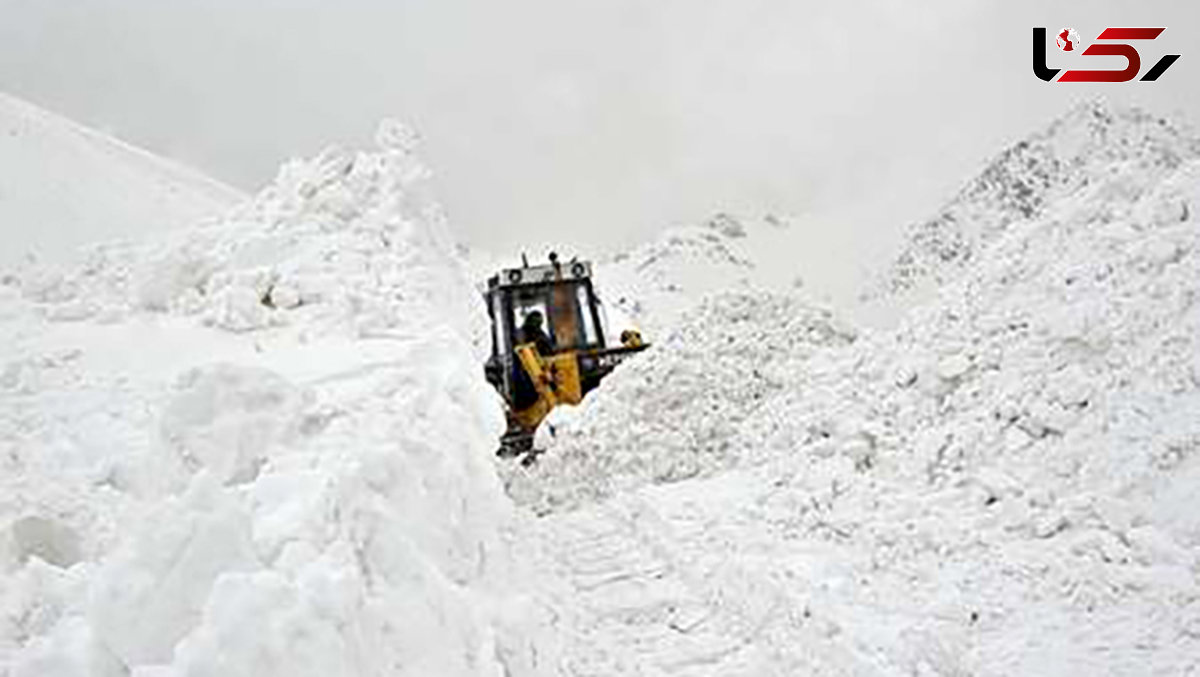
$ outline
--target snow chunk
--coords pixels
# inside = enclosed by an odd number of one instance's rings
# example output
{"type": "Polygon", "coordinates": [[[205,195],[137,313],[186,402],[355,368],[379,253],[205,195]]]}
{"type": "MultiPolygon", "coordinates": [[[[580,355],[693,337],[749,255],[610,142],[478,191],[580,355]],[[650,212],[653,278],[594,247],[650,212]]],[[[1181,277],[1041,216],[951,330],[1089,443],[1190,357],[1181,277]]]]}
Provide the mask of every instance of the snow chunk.
{"type": "Polygon", "coordinates": [[[214,583],[225,571],[250,570],[257,566],[252,545],[249,516],[232,497],[217,487],[212,477],[202,474],[193,481],[185,497],[168,499],[153,520],[139,528],[132,541],[132,547],[118,552],[100,571],[93,586],[89,614],[97,639],[126,665],[170,662],[177,642],[190,632],[202,615],[214,583]]]}
{"type": "Polygon", "coordinates": [[[65,568],[77,563],[83,558],[78,535],[66,525],[53,519],[35,515],[22,517],[11,525],[12,538],[16,548],[18,561],[25,562],[31,557],[36,557],[50,564],[65,568]]]}
{"type": "Polygon", "coordinates": [[[216,366],[191,370],[179,379],[174,397],[164,409],[160,432],[165,448],[176,457],[189,474],[207,470],[216,481],[227,484],[246,483],[255,479],[272,446],[286,439],[295,429],[307,400],[303,393],[269,370],[228,365],[216,366]]]}

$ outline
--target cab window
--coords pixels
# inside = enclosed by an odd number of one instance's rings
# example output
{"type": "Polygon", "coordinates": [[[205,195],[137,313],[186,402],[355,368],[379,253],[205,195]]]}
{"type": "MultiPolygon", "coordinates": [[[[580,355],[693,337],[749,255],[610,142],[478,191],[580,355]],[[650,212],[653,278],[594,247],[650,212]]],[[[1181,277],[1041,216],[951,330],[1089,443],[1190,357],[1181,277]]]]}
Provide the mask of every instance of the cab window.
{"type": "Polygon", "coordinates": [[[518,343],[521,341],[520,333],[527,316],[535,311],[541,313],[543,320],[542,328],[550,339],[554,342],[553,324],[550,319],[548,296],[548,289],[533,287],[519,289],[513,294],[512,299],[514,341],[518,343]]]}

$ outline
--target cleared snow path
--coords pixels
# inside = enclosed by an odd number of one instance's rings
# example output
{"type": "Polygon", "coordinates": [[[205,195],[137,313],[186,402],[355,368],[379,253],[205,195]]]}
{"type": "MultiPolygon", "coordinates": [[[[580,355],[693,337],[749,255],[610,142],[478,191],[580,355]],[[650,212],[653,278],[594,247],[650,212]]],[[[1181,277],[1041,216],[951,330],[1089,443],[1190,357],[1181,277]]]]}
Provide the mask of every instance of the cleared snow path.
{"type": "Polygon", "coordinates": [[[740,472],[713,479],[645,489],[595,506],[538,520],[529,538],[539,548],[540,570],[549,578],[566,584],[551,588],[544,605],[560,610],[558,629],[564,644],[562,674],[583,677],[606,675],[759,676],[803,674],[883,674],[838,638],[837,625],[816,618],[808,599],[794,594],[806,589],[773,571],[771,551],[758,547],[779,542],[778,535],[737,506],[762,490],[758,480],[740,472]]]}

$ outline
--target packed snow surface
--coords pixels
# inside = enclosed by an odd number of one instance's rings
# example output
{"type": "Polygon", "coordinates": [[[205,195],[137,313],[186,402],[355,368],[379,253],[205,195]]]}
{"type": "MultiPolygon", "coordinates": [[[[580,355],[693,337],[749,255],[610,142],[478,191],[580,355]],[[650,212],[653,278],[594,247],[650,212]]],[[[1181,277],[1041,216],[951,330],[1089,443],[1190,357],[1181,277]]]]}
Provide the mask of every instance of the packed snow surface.
{"type": "Polygon", "coordinates": [[[218,216],[245,198],[240,192],[181,165],[169,161],[0,92],[0,220],[4,239],[0,254],[0,266],[15,265],[30,253],[43,260],[63,261],[81,244],[118,238],[138,238],[151,233],[188,226],[205,217],[218,216]]]}

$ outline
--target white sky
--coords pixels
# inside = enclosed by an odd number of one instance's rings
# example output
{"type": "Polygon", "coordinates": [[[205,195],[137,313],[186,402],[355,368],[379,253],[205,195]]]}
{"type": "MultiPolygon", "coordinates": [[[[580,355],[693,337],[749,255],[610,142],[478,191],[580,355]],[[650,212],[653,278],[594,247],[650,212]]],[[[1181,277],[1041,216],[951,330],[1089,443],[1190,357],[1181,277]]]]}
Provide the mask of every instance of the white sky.
{"type": "MultiPolygon", "coordinates": [[[[584,255],[638,242],[662,226],[699,220],[720,209],[754,216],[769,211],[797,218],[796,245],[778,254],[810,279],[834,288],[854,283],[863,264],[893,245],[902,225],[930,213],[993,154],[1063,111],[1072,100],[1095,93],[1200,122],[1200,10],[1188,1],[993,2],[869,0],[843,3],[776,0],[374,0],[0,0],[0,88],[251,189],[268,180],[281,160],[334,143],[364,143],[382,116],[403,117],[421,129],[442,196],[464,240],[506,254],[567,242],[584,255]],[[1184,55],[1160,82],[1097,86],[1041,83],[1030,70],[1030,28],[1073,26],[1087,42],[1106,26],[1168,26],[1162,38],[1142,48],[1146,67],[1163,52],[1184,55]]],[[[1070,66],[1064,55],[1052,50],[1053,65],[1070,66]]]]}

